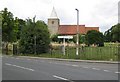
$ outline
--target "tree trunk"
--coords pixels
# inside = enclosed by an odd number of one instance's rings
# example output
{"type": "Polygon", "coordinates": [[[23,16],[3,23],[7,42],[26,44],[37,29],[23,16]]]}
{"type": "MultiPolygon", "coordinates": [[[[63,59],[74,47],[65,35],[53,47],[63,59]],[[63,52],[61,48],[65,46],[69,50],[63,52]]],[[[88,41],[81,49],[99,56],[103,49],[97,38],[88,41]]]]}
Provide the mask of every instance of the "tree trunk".
{"type": "Polygon", "coordinates": [[[8,47],[9,43],[7,41],[6,43],[6,49],[5,50],[7,56],[8,54],[8,47]]]}

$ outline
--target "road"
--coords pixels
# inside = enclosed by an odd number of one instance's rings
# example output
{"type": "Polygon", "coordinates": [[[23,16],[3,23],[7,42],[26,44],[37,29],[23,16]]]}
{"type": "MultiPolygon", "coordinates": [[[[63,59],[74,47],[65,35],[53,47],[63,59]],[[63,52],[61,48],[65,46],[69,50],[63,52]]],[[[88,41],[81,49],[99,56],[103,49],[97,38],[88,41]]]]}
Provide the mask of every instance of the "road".
{"type": "Polygon", "coordinates": [[[118,72],[118,65],[116,64],[110,64],[94,63],[76,62],[59,61],[43,59],[30,58],[22,57],[7,56],[3,56],[2,59],[2,79],[5,80],[64,80],[68,81],[79,80],[118,80],[118,75],[120,72],[118,72]]]}

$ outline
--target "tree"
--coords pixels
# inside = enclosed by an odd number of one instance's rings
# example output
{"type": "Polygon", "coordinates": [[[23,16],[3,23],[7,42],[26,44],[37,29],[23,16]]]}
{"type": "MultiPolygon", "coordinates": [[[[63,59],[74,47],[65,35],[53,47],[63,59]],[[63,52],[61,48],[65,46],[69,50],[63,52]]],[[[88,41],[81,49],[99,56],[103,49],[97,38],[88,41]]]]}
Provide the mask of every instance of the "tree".
{"type": "Polygon", "coordinates": [[[51,36],[51,41],[54,42],[59,42],[58,34],[55,34],[51,36]]]}
{"type": "Polygon", "coordinates": [[[32,19],[27,19],[26,25],[25,26],[22,30],[21,36],[20,39],[20,52],[24,54],[39,54],[47,52],[49,48],[50,38],[49,38],[50,36],[47,26],[43,21],[39,21],[35,22],[35,18],[34,17],[32,22],[32,19]]]}
{"type": "Polygon", "coordinates": [[[111,42],[112,41],[111,30],[110,28],[109,30],[107,30],[104,34],[105,39],[104,37],[105,41],[106,42],[111,42]]]}
{"type": "Polygon", "coordinates": [[[0,49],[2,45],[1,46],[2,40],[1,42],[2,38],[2,15],[0,13],[0,49]]]}
{"type": "Polygon", "coordinates": [[[99,46],[104,46],[104,38],[103,34],[97,31],[93,30],[89,31],[88,31],[85,37],[86,39],[86,43],[89,45],[95,44],[99,46]]]}
{"type": "Polygon", "coordinates": [[[14,21],[14,26],[17,28],[16,35],[18,41],[20,39],[20,35],[22,30],[25,25],[26,22],[22,19],[20,19],[16,17],[14,21]]]}
{"type": "Polygon", "coordinates": [[[6,42],[6,54],[8,54],[8,44],[16,41],[17,39],[16,34],[17,36],[18,29],[15,25],[14,27],[14,21],[13,14],[10,12],[9,12],[7,8],[3,8],[5,9],[0,12],[0,13],[2,16],[2,40],[5,44],[6,42]]]}
{"type": "MultiPolygon", "coordinates": [[[[79,34],[79,43],[85,43],[85,35],[83,35],[79,34]]],[[[76,42],[76,35],[75,35],[72,40],[75,44],[76,42]]]]}
{"type": "Polygon", "coordinates": [[[120,42],[120,24],[119,23],[113,26],[112,27],[111,36],[112,34],[112,41],[116,42],[114,41],[120,42]]]}
{"type": "Polygon", "coordinates": [[[17,29],[14,25],[14,21],[13,14],[6,9],[8,8],[6,8],[0,12],[2,16],[3,20],[2,18],[2,41],[7,42],[12,42],[16,41],[16,35],[17,29]]]}
{"type": "Polygon", "coordinates": [[[64,42],[62,41],[64,40],[57,37],[61,35],[59,34],[55,34],[51,36],[51,41],[54,42],[60,42],[58,43],[62,42],[64,42]]]}
{"type": "Polygon", "coordinates": [[[105,35],[105,41],[108,42],[117,42],[115,41],[120,42],[120,24],[119,23],[113,26],[105,32],[104,37],[105,35]]]}

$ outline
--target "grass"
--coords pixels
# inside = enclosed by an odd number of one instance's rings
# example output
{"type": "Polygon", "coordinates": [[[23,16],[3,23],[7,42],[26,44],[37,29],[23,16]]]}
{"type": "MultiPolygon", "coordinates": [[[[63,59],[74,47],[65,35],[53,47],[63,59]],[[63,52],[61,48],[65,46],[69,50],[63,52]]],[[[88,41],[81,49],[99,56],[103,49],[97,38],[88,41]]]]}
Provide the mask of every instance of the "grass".
{"type": "Polygon", "coordinates": [[[103,47],[80,47],[79,52],[79,54],[80,55],[76,56],[76,48],[74,47],[66,47],[66,53],[64,56],[59,46],[55,47],[54,47],[52,51],[49,51],[49,53],[45,53],[37,55],[32,54],[28,54],[25,56],[33,56],[42,57],[57,58],[71,59],[75,59],[88,60],[99,60],[112,61],[116,61],[118,60],[118,56],[120,53],[120,46],[118,47],[119,44],[117,43],[118,44],[111,43],[113,44],[109,43],[105,43],[105,46],[103,47]]]}
{"type": "Polygon", "coordinates": [[[108,42],[104,43],[105,45],[106,46],[115,47],[119,45],[120,45],[120,43],[113,43],[108,42]]]}
{"type": "Polygon", "coordinates": [[[117,61],[118,59],[118,47],[113,46],[115,47],[104,46],[106,47],[88,47],[80,48],[79,51],[79,55],[78,56],[74,55],[76,54],[76,48],[74,47],[66,47],[66,53],[64,56],[63,54],[60,50],[60,48],[58,47],[51,51],[52,52],[36,55],[34,55],[32,54],[28,56],[32,56],[44,57],[51,58],[59,58],[70,59],[74,59],[89,60],[98,60],[113,61],[117,61]]]}
{"type": "Polygon", "coordinates": [[[71,59],[75,59],[90,60],[105,60],[109,61],[109,60],[113,61],[117,61],[118,59],[118,48],[116,47],[83,47],[85,48],[78,50],[80,51],[78,56],[74,55],[76,54],[76,49],[74,48],[67,48],[66,51],[66,55],[64,55],[59,51],[61,50],[54,50],[53,49],[52,54],[48,53],[46,54],[42,54],[38,56],[46,57],[59,58],[71,59]]]}

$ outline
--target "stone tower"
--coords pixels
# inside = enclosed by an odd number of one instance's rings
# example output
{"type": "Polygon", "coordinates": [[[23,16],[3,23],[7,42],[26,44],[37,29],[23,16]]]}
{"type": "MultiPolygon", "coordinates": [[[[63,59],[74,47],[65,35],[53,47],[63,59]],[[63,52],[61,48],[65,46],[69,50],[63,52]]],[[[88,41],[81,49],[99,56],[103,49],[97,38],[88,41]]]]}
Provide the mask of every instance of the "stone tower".
{"type": "Polygon", "coordinates": [[[54,7],[53,8],[52,12],[49,18],[48,19],[48,27],[51,35],[57,34],[59,25],[59,17],[58,19],[57,14],[54,7]]]}

